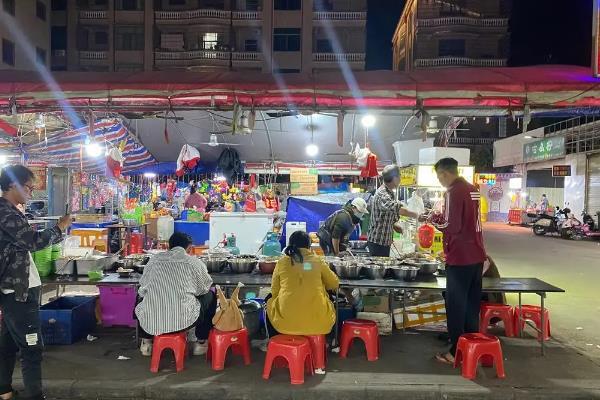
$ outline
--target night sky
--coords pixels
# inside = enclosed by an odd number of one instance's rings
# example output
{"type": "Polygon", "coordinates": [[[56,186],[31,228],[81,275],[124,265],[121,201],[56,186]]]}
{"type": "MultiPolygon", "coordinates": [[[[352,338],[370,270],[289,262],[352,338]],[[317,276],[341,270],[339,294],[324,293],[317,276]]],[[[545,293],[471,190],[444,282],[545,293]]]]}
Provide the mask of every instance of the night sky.
{"type": "MultiPolygon", "coordinates": [[[[590,65],[591,49],[592,0],[513,0],[513,8],[510,22],[511,40],[511,57],[509,61],[510,66],[545,64],[557,64],[590,65]]],[[[391,42],[394,31],[402,11],[404,0],[369,0],[368,5],[366,69],[392,69],[392,53],[391,42]]]]}

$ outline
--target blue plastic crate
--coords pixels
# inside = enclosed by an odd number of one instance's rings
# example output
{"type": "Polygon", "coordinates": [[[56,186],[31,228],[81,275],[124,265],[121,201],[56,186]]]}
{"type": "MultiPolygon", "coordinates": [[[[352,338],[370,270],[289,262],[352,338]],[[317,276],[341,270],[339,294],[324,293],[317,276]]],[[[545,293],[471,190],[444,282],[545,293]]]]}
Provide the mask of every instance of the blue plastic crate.
{"type": "Polygon", "coordinates": [[[96,297],[84,296],[75,296],[71,297],[62,297],[44,305],[40,309],[40,316],[43,340],[45,345],[66,345],[74,343],[82,339],[92,332],[96,324],[95,309],[96,301],[96,297]]]}

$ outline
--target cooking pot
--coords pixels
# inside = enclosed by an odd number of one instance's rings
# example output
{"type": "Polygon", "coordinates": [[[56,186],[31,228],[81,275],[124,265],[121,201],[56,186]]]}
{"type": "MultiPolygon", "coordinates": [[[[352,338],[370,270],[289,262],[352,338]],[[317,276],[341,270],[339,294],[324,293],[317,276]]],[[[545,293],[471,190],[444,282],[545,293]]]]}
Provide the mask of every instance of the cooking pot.
{"type": "Polygon", "coordinates": [[[336,273],[340,278],[349,279],[358,279],[362,270],[366,266],[363,264],[351,264],[347,261],[337,261],[333,263],[336,273]]]}
{"type": "Polygon", "coordinates": [[[259,259],[259,261],[258,266],[261,273],[266,274],[271,274],[273,273],[277,263],[281,257],[277,257],[273,256],[275,257],[266,257],[259,259]]]}
{"type": "Polygon", "coordinates": [[[223,257],[212,256],[200,257],[200,258],[205,264],[209,273],[221,273],[227,265],[227,258],[223,257]]]}
{"type": "Polygon", "coordinates": [[[396,267],[392,268],[395,279],[399,280],[410,281],[414,281],[416,278],[419,271],[419,267],[407,266],[402,266],[400,267],[396,267]]]}
{"type": "Polygon", "coordinates": [[[366,271],[366,275],[371,279],[375,280],[379,280],[383,279],[386,273],[387,269],[388,268],[381,265],[374,264],[370,264],[372,265],[367,265],[364,267],[364,271],[366,271]]]}
{"type": "Polygon", "coordinates": [[[232,273],[250,273],[256,268],[257,264],[257,258],[250,256],[237,256],[232,258],[228,261],[232,273]]]}
{"type": "Polygon", "coordinates": [[[419,268],[419,272],[418,273],[422,275],[431,275],[437,271],[441,264],[439,262],[435,261],[416,261],[415,266],[419,268]]]}

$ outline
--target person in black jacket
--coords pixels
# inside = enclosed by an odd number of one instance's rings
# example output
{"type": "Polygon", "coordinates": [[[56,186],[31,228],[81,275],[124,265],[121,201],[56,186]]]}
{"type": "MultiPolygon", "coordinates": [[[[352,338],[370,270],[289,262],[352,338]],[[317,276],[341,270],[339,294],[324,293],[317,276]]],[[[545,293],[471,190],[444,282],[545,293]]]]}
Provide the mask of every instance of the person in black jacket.
{"type": "Polygon", "coordinates": [[[340,252],[345,251],[349,237],[354,230],[357,224],[359,224],[365,214],[368,214],[367,204],[363,198],[355,198],[341,209],[330,215],[316,235],[319,237],[320,245],[325,255],[331,255],[338,256],[340,252]]]}
{"type": "Polygon", "coordinates": [[[16,362],[16,356],[19,351],[25,392],[19,399],[43,400],[41,364],[43,347],[39,315],[39,307],[41,292],[41,281],[30,252],[41,250],[62,240],[62,234],[71,224],[71,216],[63,216],[53,228],[38,232],[29,225],[25,216],[17,207],[25,204],[32,197],[34,174],[26,167],[19,165],[4,167],[0,176],[0,187],[2,194],[0,201],[0,309],[2,316],[0,331],[0,400],[13,399],[12,377],[16,362]]]}

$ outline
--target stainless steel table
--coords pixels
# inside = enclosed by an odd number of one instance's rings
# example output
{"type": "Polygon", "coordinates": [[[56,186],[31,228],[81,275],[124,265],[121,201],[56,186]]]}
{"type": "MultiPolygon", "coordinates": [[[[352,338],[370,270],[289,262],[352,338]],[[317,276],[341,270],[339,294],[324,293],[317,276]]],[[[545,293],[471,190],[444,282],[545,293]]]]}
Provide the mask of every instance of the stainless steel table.
{"type": "MultiPolygon", "coordinates": [[[[536,278],[483,278],[483,292],[494,293],[517,293],[519,297],[519,310],[522,306],[522,294],[537,294],[540,298],[540,307],[542,311],[541,320],[542,328],[544,324],[545,296],[549,293],[565,293],[564,289],[554,286],[536,278]]],[[[340,279],[340,288],[387,289],[390,293],[394,290],[426,290],[442,292],[446,290],[446,277],[434,276],[419,276],[416,281],[410,282],[389,279],[385,280],[378,280],[360,279],[354,280],[340,279]]],[[[69,277],[71,276],[43,278],[41,283],[45,286],[56,286],[57,297],[60,293],[59,288],[71,285],[96,285],[129,284],[138,286],[141,275],[135,274],[128,278],[120,278],[118,274],[112,272],[100,280],[92,281],[86,277],[69,277]]],[[[267,287],[271,285],[272,276],[256,273],[248,274],[211,274],[214,284],[229,288],[234,287],[240,282],[249,287],[267,287]]],[[[541,347],[542,355],[545,354],[545,342],[541,340],[541,347]]],[[[521,323],[519,323],[519,335],[522,336],[521,323]]],[[[336,301],[336,315],[340,304],[336,301]]],[[[336,297],[340,298],[339,288],[336,293],[336,297]]],[[[338,333],[336,323],[336,339],[338,333]]]]}

